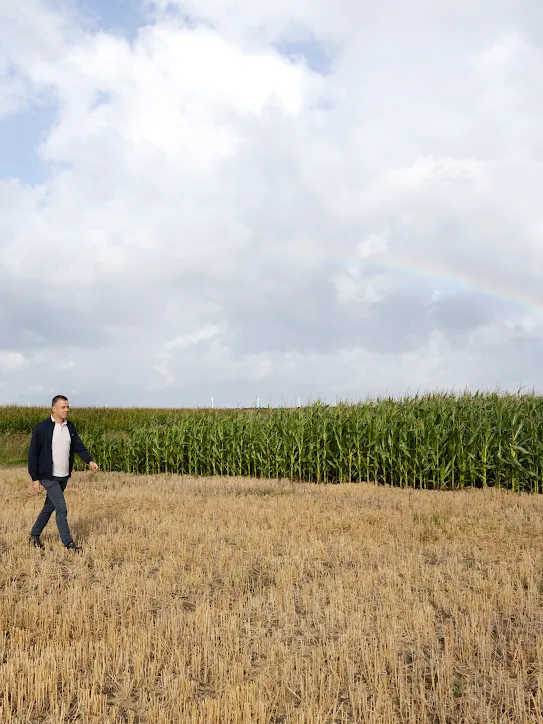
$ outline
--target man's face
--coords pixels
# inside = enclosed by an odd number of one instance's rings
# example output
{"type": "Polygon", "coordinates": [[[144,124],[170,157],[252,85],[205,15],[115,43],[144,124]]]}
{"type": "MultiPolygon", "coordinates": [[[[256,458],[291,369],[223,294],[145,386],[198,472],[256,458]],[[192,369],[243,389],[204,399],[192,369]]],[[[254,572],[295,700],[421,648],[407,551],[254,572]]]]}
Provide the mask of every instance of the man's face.
{"type": "Polygon", "coordinates": [[[70,408],[68,400],[58,400],[52,409],[55,415],[59,418],[63,420],[67,418],[70,408]]]}

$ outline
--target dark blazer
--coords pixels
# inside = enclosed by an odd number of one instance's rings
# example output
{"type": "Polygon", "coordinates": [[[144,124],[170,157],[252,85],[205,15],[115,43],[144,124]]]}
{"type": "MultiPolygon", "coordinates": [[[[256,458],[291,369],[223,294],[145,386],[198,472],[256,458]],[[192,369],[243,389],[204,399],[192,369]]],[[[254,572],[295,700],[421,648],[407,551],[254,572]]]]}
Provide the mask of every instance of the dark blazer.
{"type": "MultiPolygon", "coordinates": [[[[33,481],[51,479],[53,474],[52,441],[55,424],[50,417],[36,425],[33,431],[28,456],[28,471],[33,481]]],[[[72,472],[75,453],[87,464],[92,461],[91,455],[82,442],[73,423],[68,419],[67,423],[71,438],[69,461],[69,476],[72,472]]]]}

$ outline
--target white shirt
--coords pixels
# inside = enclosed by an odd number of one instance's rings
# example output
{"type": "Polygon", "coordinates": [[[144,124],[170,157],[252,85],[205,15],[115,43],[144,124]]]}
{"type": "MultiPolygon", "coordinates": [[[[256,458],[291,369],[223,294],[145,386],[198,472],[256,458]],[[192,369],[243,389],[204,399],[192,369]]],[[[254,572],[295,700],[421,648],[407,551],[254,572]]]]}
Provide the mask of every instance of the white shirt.
{"type": "Polygon", "coordinates": [[[69,459],[71,443],[71,436],[65,419],[62,423],[57,423],[51,415],[51,419],[55,424],[52,441],[53,472],[53,476],[58,477],[67,477],[69,474],[69,459]]]}

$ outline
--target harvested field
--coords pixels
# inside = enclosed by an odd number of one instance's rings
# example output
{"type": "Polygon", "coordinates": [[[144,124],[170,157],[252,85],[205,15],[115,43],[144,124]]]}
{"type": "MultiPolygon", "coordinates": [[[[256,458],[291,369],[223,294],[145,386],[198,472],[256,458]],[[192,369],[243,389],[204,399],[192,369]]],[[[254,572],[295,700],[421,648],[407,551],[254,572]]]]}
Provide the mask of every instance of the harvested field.
{"type": "Polygon", "coordinates": [[[358,485],[322,486],[267,480],[76,473],[66,491],[70,524],[85,553],[75,557],[61,547],[53,516],[42,538],[47,548],[43,554],[27,545],[28,533],[44,498],[30,494],[25,471],[0,471],[0,719],[1,723],[122,722],[229,724],[368,722],[543,722],[543,497],[490,489],[443,492],[358,485]]]}

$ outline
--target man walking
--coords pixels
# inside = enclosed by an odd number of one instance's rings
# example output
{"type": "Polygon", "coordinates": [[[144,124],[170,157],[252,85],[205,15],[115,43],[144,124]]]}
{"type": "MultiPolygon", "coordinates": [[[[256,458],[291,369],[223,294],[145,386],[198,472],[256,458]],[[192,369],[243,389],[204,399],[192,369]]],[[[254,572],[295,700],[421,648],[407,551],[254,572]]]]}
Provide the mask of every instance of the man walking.
{"type": "Polygon", "coordinates": [[[43,549],[44,545],[39,539],[54,510],[56,513],[56,521],[62,543],[68,549],[80,553],[82,548],[73,542],[67,520],[67,508],[64,495],[64,491],[72,472],[75,453],[88,465],[94,473],[98,470],[98,466],[92,459],[91,455],[82,442],[73,423],[67,420],[69,412],[69,402],[65,396],[57,395],[52,399],[52,415],[35,426],[33,432],[28,455],[28,470],[32,480],[34,493],[39,493],[42,486],[47,493],[44,505],[35,522],[30,534],[30,541],[37,547],[43,549]]]}

